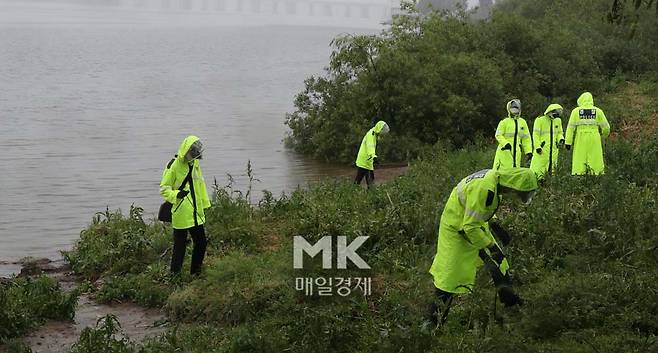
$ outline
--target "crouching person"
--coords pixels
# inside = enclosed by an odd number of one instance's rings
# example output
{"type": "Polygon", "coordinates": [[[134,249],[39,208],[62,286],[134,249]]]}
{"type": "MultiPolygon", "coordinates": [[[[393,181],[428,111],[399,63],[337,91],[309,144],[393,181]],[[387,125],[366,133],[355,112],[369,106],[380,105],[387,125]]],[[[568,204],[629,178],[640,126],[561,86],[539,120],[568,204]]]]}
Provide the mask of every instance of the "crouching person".
{"type": "Polygon", "coordinates": [[[528,204],[538,187],[537,176],[529,168],[507,168],[498,170],[484,170],[471,175],[462,180],[453,190],[446,204],[441,217],[436,255],[429,272],[432,276],[438,298],[443,303],[441,313],[436,302],[431,305],[431,319],[436,324],[445,322],[454,295],[469,293],[473,290],[477,269],[485,265],[491,273],[501,301],[506,306],[521,304],[521,300],[511,288],[511,282],[508,272],[509,265],[501,248],[492,234],[492,228],[504,242],[509,242],[509,237],[503,229],[495,223],[489,224],[500,205],[502,194],[516,195],[528,204]]]}
{"type": "Polygon", "coordinates": [[[204,228],[205,218],[204,209],[211,207],[199,161],[202,159],[203,145],[197,136],[188,136],[181,144],[175,157],[168,164],[164,170],[160,185],[160,192],[164,199],[171,204],[171,218],[174,242],[171,263],[171,274],[180,274],[185,255],[187,240],[187,232],[191,236],[193,243],[191,266],[191,274],[200,274],[206,251],[207,241],[204,228]]]}

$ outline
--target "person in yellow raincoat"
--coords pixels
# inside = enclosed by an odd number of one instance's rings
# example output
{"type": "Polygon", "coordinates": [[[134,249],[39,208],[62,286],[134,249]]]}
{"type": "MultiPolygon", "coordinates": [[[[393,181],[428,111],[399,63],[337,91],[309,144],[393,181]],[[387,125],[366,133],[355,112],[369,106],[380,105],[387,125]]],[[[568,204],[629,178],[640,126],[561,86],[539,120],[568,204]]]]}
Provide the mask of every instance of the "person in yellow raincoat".
{"type": "Polygon", "coordinates": [[[498,146],[493,165],[493,169],[510,168],[522,167],[522,156],[525,154],[528,160],[532,155],[532,142],[527,122],[521,116],[521,102],[517,98],[507,103],[508,116],[499,122],[494,138],[498,141],[498,146]]]}
{"type": "MultiPolygon", "coordinates": [[[[508,274],[509,264],[491,231],[496,232],[501,241],[508,242],[510,237],[501,227],[494,223],[490,223],[500,205],[502,193],[516,195],[526,203],[530,202],[534,193],[538,188],[537,176],[529,168],[506,168],[498,170],[484,170],[473,174],[465,178],[453,189],[442,213],[438,234],[437,251],[429,272],[432,276],[437,295],[443,302],[445,308],[440,322],[445,322],[453,295],[473,292],[477,269],[486,264],[490,271],[497,287],[500,300],[507,306],[517,305],[522,302],[511,288],[511,281],[508,274]]],[[[433,302],[431,309],[431,318],[434,323],[438,323],[438,306],[433,302]]]]}
{"type": "Polygon", "coordinates": [[[205,209],[211,206],[208,196],[205,183],[199,162],[202,158],[203,145],[197,136],[188,136],[182,142],[174,159],[169,162],[164,170],[160,184],[160,193],[166,201],[172,204],[172,222],[174,243],[171,264],[171,273],[176,274],[180,273],[184,259],[187,240],[187,233],[189,232],[194,244],[191,263],[191,271],[192,275],[200,273],[205,255],[207,243],[204,226],[205,220],[205,209]]]}
{"type": "Polygon", "coordinates": [[[553,175],[558,165],[559,149],[565,142],[561,118],[563,111],[562,105],[556,104],[550,104],[547,108],[543,116],[536,118],[533,127],[533,139],[535,150],[530,167],[541,180],[546,174],[553,175]]]}
{"type": "Polygon", "coordinates": [[[374,165],[377,159],[376,149],[378,140],[379,137],[388,133],[389,131],[389,127],[386,122],[380,121],[364,135],[360,147],[356,160],[357,172],[355,179],[355,184],[360,184],[364,177],[365,177],[368,188],[374,183],[374,165]]]}
{"type": "Polygon", "coordinates": [[[572,175],[585,175],[588,171],[595,175],[604,174],[604,164],[602,140],[607,138],[610,133],[610,126],[603,110],[595,106],[592,94],[589,92],[584,92],[577,101],[578,105],[571,113],[566,135],[566,147],[569,151],[573,145],[572,166],[572,175]]]}

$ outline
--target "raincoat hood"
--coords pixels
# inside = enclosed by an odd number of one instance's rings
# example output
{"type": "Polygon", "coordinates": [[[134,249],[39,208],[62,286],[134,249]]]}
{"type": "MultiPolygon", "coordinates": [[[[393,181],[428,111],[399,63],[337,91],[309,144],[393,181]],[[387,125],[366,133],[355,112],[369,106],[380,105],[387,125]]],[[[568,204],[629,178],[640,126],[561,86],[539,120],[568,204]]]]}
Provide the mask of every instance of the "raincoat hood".
{"type": "Polygon", "coordinates": [[[378,121],[373,129],[373,130],[376,134],[380,134],[385,128],[388,128],[388,126],[386,122],[384,121],[378,121]]]}
{"type": "Polygon", "coordinates": [[[559,104],[550,104],[547,108],[544,113],[545,116],[549,116],[547,115],[552,111],[559,109],[563,110],[563,107],[559,104]]]}
{"type": "Polygon", "coordinates": [[[199,137],[193,135],[189,135],[191,136],[186,137],[181,144],[178,150],[176,158],[181,162],[185,163],[185,156],[189,150],[193,143],[194,143],[199,140],[199,137]]]}
{"type": "Polygon", "coordinates": [[[510,188],[517,191],[526,192],[533,191],[539,188],[537,178],[534,172],[528,168],[509,168],[507,169],[501,169],[498,171],[499,177],[499,185],[510,188]]]}
{"type": "Polygon", "coordinates": [[[585,92],[577,99],[578,106],[583,107],[592,107],[594,106],[594,102],[592,94],[589,92],[585,92]]]}
{"type": "MultiPolygon", "coordinates": [[[[519,106],[521,105],[519,100],[518,99],[514,99],[510,101],[509,101],[506,106],[506,109],[508,113],[508,117],[516,119],[514,118],[516,118],[520,116],[520,112],[518,115],[513,115],[511,111],[512,102],[517,101],[519,102],[519,106]]],[[[521,106],[520,109],[521,111],[521,106]]]]}

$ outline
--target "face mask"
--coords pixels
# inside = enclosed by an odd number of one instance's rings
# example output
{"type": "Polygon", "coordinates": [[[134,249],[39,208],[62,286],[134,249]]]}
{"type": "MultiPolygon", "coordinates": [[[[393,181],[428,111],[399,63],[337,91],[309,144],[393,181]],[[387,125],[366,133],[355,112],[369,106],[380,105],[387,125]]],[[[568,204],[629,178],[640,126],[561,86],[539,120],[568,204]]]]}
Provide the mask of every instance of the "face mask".
{"type": "Polygon", "coordinates": [[[186,155],[186,162],[190,162],[196,159],[202,159],[203,147],[203,145],[200,140],[196,140],[198,141],[194,142],[188,151],[186,155]]]}
{"type": "Polygon", "coordinates": [[[515,99],[516,100],[512,100],[509,105],[510,108],[509,109],[510,113],[514,116],[519,116],[521,113],[521,103],[519,100],[515,99]]]}
{"type": "Polygon", "coordinates": [[[561,109],[557,109],[550,112],[549,115],[552,118],[556,118],[561,116],[563,112],[563,110],[561,109]]]}

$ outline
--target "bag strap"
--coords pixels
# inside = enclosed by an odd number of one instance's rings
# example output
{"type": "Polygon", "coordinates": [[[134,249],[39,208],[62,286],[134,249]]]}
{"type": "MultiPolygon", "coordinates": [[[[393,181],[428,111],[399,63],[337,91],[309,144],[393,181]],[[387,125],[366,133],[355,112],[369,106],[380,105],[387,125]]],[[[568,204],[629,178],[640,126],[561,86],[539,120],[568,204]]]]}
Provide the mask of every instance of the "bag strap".
{"type": "Polygon", "coordinates": [[[192,182],[191,181],[192,177],[193,165],[191,165],[190,164],[188,173],[183,181],[183,182],[179,188],[177,189],[180,191],[184,189],[186,183],[192,182]]]}
{"type": "MultiPolygon", "coordinates": [[[[187,183],[190,182],[193,169],[193,165],[191,165],[190,164],[188,173],[182,183],[178,189],[180,191],[182,191],[187,183]]],[[[175,161],[178,156],[179,155],[175,155],[167,165],[167,168],[168,170],[175,161]]]]}

